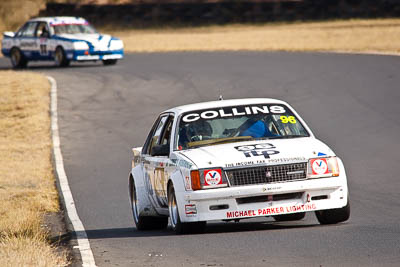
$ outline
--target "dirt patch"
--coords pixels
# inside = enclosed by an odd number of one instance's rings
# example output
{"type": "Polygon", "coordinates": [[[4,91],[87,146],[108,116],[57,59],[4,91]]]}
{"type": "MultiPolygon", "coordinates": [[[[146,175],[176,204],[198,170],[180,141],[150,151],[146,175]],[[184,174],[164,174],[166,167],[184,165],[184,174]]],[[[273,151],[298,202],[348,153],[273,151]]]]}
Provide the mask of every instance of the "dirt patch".
{"type": "Polygon", "coordinates": [[[67,226],[64,210],[59,212],[50,212],[45,214],[43,219],[43,223],[42,225],[43,229],[47,234],[47,239],[50,244],[56,249],[53,251],[62,257],[66,257],[69,262],[73,261],[73,257],[74,257],[72,249],[70,244],[72,237],[72,233],[67,229],[66,224],[67,226]]]}

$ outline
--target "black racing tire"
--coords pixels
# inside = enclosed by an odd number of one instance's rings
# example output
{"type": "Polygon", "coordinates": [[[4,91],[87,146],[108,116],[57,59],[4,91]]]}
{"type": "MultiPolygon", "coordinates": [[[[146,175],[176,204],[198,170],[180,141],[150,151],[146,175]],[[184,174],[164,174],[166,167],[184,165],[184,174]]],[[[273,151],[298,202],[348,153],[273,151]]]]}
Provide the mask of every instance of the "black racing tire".
{"type": "Polygon", "coordinates": [[[185,223],[181,222],[177,204],[176,199],[174,187],[171,185],[168,189],[168,205],[172,230],[177,234],[199,233],[203,233],[206,227],[206,221],[195,222],[185,223]]]}
{"type": "Polygon", "coordinates": [[[108,60],[102,60],[103,65],[108,66],[115,65],[117,63],[117,59],[110,59],[108,60]]]}
{"type": "Polygon", "coordinates": [[[137,197],[135,184],[133,178],[131,181],[130,189],[130,193],[131,205],[133,217],[136,227],[136,229],[140,231],[145,230],[150,230],[165,229],[168,225],[168,217],[166,216],[160,217],[162,216],[146,216],[140,215],[137,208],[138,206],[138,197],[137,197]]]}
{"type": "Polygon", "coordinates": [[[320,224],[335,224],[346,221],[349,219],[350,215],[350,203],[349,198],[346,206],[342,208],[325,210],[317,211],[315,212],[317,219],[318,220],[320,224]]]}
{"type": "Polygon", "coordinates": [[[61,67],[65,67],[69,66],[70,62],[71,61],[67,59],[66,54],[64,50],[61,46],[58,46],[55,51],[55,55],[54,58],[56,66],[61,67]]]}
{"type": "Polygon", "coordinates": [[[15,47],[11,50],[10,54],[10,58],[12,66],[16,69],[20,68],[24,68],[27,66],[28,62],[28,61],[24,55],[22,54],[21,50],[15,47]]]}
{"type": "Polygon", "coordinates": [[[299,212],[301,213],[287,214],[281,215],[277,215],[273,216],[274,220],[277,221],[281,222],[282,221],[296,221],[304,219],[305,215],[306,215],[305,212],[299,212]]]}

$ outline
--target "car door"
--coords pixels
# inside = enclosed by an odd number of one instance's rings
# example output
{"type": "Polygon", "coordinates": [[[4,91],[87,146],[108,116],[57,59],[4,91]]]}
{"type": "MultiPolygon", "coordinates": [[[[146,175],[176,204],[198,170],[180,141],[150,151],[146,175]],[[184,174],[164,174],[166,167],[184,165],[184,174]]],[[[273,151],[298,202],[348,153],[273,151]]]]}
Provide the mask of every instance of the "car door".
{"type": "Polygon", "coordinates": [[[168,207],[167,190],[167,186],[169,171],[169,167],[173,164],[171,164],[169,155],[171,146],[170,143],[174,118],[173,115],[169,115],[165,123],[164,129],[162,131],[158,142],[156,146],[152,148],[152,151],[150,151],[150,154],[154,163],[154,175],[150,176],[152,180],[155,196],[162,209],[168,207]],[[153,151],[158,150],[159,151],[153,151]]]}
{"type": "Polygon", "coordinates": [[[50,35],[50,31],[47,22],[42,21],[44,22],[38,22],[35,33],[36,45],[36,50],[34,53],[37,58],[42,60],[46,60],[50,59],[49,45],[50,39],[49,41],[50,35]]]}
{"type": "MultiPolygon", "coordinates": [[[[148,194],[150,200],[152,204],[155,208],[160,208],[165,206],[166,204],[163,200],[158,197],[159,193],[157,190],[159,190],[159,186],[155,181],[155,175],[159,176],[160,175],[159,171],[163,164],[162,163],[165,157],[161,157],[154,154],[155,147],[159,145],[164,130],[170,114],[162,114],[157,120],[154,125],[151,132],[148,137],[144,146],[142,150],[142,160],[144,177],[144,181],[148,194]],[[157,167],[157,173],[155,172],[157,167]]],[[[163,179],[160,176],[159,179],[163,179]]]]}
{"type": "Polygon", "coordinates": [[[34,21],[32,22],[28,22],[17,32],[15,37],[16,45],[21,51],[25,57],[29,60],[34,59],[35,53],[36,51],[37,53],[37,46],[35,34],[38,22],[34,21]]]}

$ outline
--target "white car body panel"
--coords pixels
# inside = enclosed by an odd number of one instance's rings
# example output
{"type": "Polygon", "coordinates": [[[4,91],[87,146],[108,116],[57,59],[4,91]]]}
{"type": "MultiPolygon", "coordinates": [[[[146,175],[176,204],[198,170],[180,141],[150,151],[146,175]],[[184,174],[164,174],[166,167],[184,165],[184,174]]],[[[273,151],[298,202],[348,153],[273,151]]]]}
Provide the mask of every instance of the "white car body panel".
{"type": "Polygon", "coordinates": [[[328,156],[335,156],[332,150],[322,142],[313,138],[305,137],[303,138],[276,140],[248,141],[237,143],[233,143],[220,145],[200,147],[196,149],[181,151],[181,153],[195,162],[198,168],[208,168],[211,166],[227,168],[249,166],[255,166],[259,164],[279,164],[299,162],[307,161],[305,160],[316,156],[318,152],[326,154],[328,156]],[[239,146],[243,146],[251,150],[254,147],[266,147],[265,151],[273,151],[278,154],[269,155],[269,159],[262,155],[255,156],[245,151],[239,151],[234,148],[239,146]],[[296,150],[292,148],[296,146],[296,150]]]}

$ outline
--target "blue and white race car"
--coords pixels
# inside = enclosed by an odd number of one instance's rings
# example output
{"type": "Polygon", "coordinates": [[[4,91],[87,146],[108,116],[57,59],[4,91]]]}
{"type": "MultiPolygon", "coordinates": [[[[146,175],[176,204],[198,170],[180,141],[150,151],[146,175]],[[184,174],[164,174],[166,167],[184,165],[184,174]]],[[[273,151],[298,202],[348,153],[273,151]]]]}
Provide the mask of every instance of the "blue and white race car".
{"type": "Polygon", "coordinates": [[[124,54],[123,43],[120,39],[107,35],[99,34],[84,18],[70,17],[40,17],[29,20],[16,32],[3,32],[2,50],[3,56],[10,57],[13,68],[21,68],[26,67],[29,61],[50,60],[54,60],[57,66],[68,66],[71,61],[94,61],[101,60],[104,65],[115,65],[118,59],[122,59],[124,54]]]}

